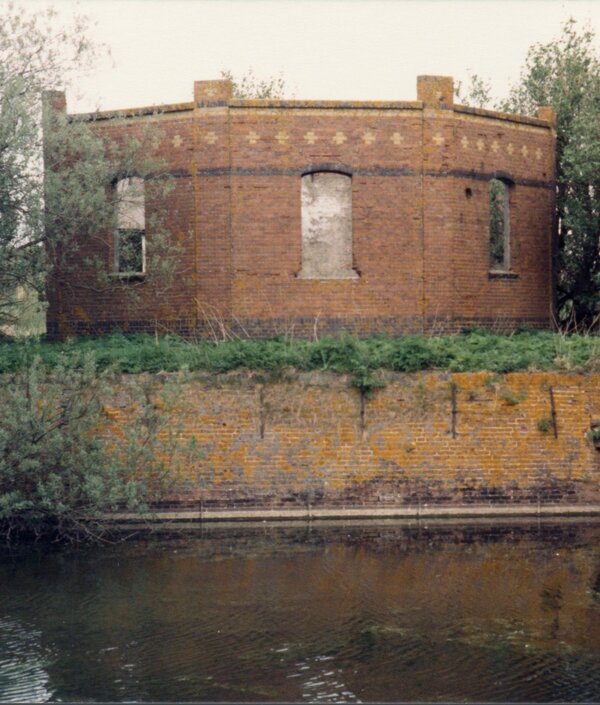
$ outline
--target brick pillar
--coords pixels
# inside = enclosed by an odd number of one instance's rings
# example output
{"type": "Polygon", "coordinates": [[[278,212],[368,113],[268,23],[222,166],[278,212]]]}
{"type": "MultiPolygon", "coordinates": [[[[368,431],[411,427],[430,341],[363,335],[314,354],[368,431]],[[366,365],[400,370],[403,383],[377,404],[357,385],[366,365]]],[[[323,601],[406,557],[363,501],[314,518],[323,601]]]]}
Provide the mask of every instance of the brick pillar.
{"type": "Polygon", "coordinates": [[[537,117],[550,123],[554,127],[556,127],[556,113],[553,107],[545,106],[538,108],[537,113],[537,117]]]}
{"type": "Polygon", "coordinates": [[[435,76],[423,75],[417,77],[417,99],[424,102],[427,107],[437,108],[452,107],[454,100],[454,90],[453,77],[443,76],[435,76]]]}
{"type": "Polygon", "coordinates": [[[212,80],[208,81],[194,81],[194,100],[197,104],[216,103],[226,104],[232,98],[233,92],[233,85],[231,81],[227,80],[212,80]]]}
{"type": "Polygon", "coordinates": [[[56,112],[61,112],[66,113],[66,95],[64,91],[52,90],[47,90],[42,92],[42,101],[44,106],[56,112]]]}

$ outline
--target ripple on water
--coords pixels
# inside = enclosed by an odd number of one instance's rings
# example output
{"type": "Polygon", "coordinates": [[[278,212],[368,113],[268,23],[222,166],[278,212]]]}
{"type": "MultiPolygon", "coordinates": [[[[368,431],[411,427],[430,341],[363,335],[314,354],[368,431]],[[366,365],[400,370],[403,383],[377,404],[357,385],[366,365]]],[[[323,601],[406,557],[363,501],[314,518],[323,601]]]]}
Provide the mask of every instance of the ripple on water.
{"type": "Polygon", "coordinates": [[[53,691],[48,687],[49,677],[46,667],[49,656],[44,654],[40,644],[40,633],[35,630],[28,629],[17,621],[9,618],[0,618],[0,701],[5,702],[29,701],[34,702],[47,702],[53,695],[53,691]]]}
{"type": "Polygon", "coordinates": [[[0,574],[0,578],[0,700],[94,699],[99,700],[268,700],[333,703],[390,700],[600,701],[600,603],[591,587],[600,584],[600,541],[579,540],[572,549],[563,543],[558,558],[552,545],[530,533],[489,543],[471,534],[464,543],[456,533],[438,536],[430,530],[423,540],[398,530],[356,531],[286,536],[282,529],[276,537],[241,532],[220,548],[223,537],[176,543],[177,553],[167,544],[132,545],[103,551],[45,556],[0,574]]]}

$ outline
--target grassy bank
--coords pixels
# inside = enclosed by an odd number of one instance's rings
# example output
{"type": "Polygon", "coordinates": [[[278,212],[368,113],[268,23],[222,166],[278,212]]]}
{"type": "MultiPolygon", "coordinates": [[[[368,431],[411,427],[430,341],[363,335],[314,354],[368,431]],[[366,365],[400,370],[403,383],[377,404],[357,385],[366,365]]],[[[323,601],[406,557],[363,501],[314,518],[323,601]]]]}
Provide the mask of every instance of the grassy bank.
{"type": "Polygon", "coordinates": [[[83,352],[92,352],[98,369],[112,368],[117,372],[128,373],[174,371],[182,369],[211,371],[219,373],[241,368],[275,371],[288,367],[304,370],[323,370],[360,375],[379,369],[409,372],[430,369],[446,370],[459,372],[485,370],[498,373],[528,370],[549,370],[553,369],[579,371],[600,369],[600,337],[588,335],[563,335],[549,332],[523,331],[508,336],[481,330],[473,330],[460,335],[439,337],[410,336],[399,338],[377,337],[362,339],[346,336],[315,341],[280,339],[258,340],[234,340],[218,343],[203,341],[191,343],[174,336],[168,336],[157,339],[146,335],[126,336],[117,334],[95,339],[83,338],[60,343],[6,339],[0,342],[0,373],[17,371],[36,357],[50,367],[62,364],[66,357],[79,358],[83,352]]]}

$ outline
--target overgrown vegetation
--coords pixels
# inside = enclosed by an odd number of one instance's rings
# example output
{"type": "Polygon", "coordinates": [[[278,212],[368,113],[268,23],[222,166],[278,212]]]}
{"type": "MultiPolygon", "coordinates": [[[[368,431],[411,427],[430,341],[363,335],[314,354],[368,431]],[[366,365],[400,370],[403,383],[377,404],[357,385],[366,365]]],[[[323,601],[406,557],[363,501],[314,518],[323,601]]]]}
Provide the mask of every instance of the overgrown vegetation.
{"type": "Polygon", "coordinates": [[[457,84],[457,94],[459,101],[479,107],[489,107],[508,112],[536,115],[538,107],[552,106],[557,116],[556,169],[557,286],[558,322],[563,329],[583,326],[588,329],[600,324],[600,58],[594,33],[588,29],[578,27],[574,18],[564,24],[559,38],[546,44],[535,44],[530,48],[518,83],[514,85],[506,99],[495,102],[491,99],[491,84],[477,75],[470,75],[468,85],[457,84]]]}
{"type": "MultiPolygon", "coordinates": [[[[32,12],[9,3],[0,10],[0,329],[27,332],[27,308],[38,299],[43,308],[47,287],[66,282],[73,297],[83,288],[99,293],[119,286],[104,254],[111,250],[120,207],[126,205],[126,196],[115,187],[118,180],[135,175],[142,181],[149,206],[146,216],[144,249],[146,261],[144,284],[159,302],[174,280],[174,268],[182,248],[166,228],[167,205],[173,182],[163,172],[163,162],[152,157],[162,137],[157,125],[148,123],[126,139],[112,140],[95,132],[93,119],[72,119],[65,114],[61,91],[70,86],[76,76],[92,65],[100,49],[88,39],[88,20],[78,17],[66,26],[52,9],[32,12]],[[82,244],[96,256],[81,257],[82,244]]],[[[128,281],[120,290],[126,307],[137,302],[140,282],[128,281]]]]}
{"type": "Polygon", "coordinates": [[[253,69],[249,68],[242,76],[234,76],[230,70],[226,69],[221,71],[221,79],[231,81],[233,89],[233,97],[237,99],[260,99],[264,100],[269,99],[282,99],[286,92],[286,86],[285,79],[281,75],[264,78],[260,78],[255,75],[253,69]]]}
{"type": "MultiPolygon", "coordinates": [[[[100,339],[77,339],[58,344],[31,339],[1,339],[0,346],[0,537],[7,541],[25,536],[46,537],[63,540],[99,539],[108,535],[105,513],[119,509],[143,511],[177,481],[179,470],[203,452],[193,444],[182,448],[177,419],[170,416],[190,370],[204,370],[219,374],[245,367],[274,377],[287,369],[328,371],[350,375],[350,383],[366,398],[386,383],[382,369],[409,372],[430,369],[458,371],[490,370],[490,384],[501,382],[501,373],[531,369],[600,370],[600,339],[593,336],[563,336],[546,332],[522,331],[508,337],[479,329],[453,336],[356,339],[349,336],[310,341],[284,339],[187,342],[175,336],[164,337],[111,335],[100,339]],[[120,393],[125,399],[125,410],[115,416],[114,403],[115,374],[132,373],[118,378],[120,393]],[[171,375],[143,375],[166,371],[171,375]]],[[[518,403],[522,397],[502,396],[508,404],[518,403]]],[[[537,425],[545,433],[547,423],[537,425]]]]}
{"type": "Polygon", "coordinates": [[[408,372],[431,369],[438,369],[459,372],[485,370],[499,374],[522,370],[600,370],[600,340],[597,336],[565,335],[539,331],[523,331],[510,335],[497,334],[483,329],[474,329],[459,335],[434,337],[414,336],[395,338],[381,336],[361,339],[355,337],[325,338],[313,342],[280,337],[267,340],[230,340],[217,343],[210,341],[188,342],[176,336],[155,337],[148,335],[126,336],[118,333],[101,338],[80,338],[61,343],[11,339],[0,340],[0,373],[13,373],[22,369],[36,356],[51,368],[61,364],[65,357],[76,359],[84,353],[93,353],[98,368],[130,373],[188,370],[203,370],[219,373],[241,368],[270,371],[293,367],[299,370],[317,370],[354,374],[357,378],[356,386],[378,386],[370,381],[373,372],[380,369],[408,372]]]}
{"type": "Polygon", "coordinates": [[[111,400],[112,371],[107,368],[99,371],[93,351],[72,350],[57,354],[49,365],[30,351],[17,370],[3,375],[0,390],[2,413],[0,417],[0,539],[9,542],[31,537],[75,541],[106,538],[109,530],[104,514],[113,510],[141,511],[160,498],[163,492],[175,483],[179,465],[196,453],[196,446],[183,448],[177,441],[177,425],[168,413],[180,391],[177,378],[160,382],[138,378],[127,385],[127,400],[132,412],[120,420],[116,429],[105,400],[111,400]]]}

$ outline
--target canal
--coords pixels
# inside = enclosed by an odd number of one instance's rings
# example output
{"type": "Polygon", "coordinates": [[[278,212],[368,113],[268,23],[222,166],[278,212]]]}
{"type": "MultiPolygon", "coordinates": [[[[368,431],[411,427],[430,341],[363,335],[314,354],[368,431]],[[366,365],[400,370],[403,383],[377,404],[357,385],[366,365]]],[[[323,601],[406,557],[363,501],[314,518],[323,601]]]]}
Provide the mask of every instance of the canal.
{"type": "Polygon", "coordinates": [[[560,523],[555,521],[531,523],[400,523],[211,525],[180,535],[157,535],[108,546],[42,549],[4,553],[0,569],[0,701],[286,701],[305,702],[434,701],[600,701],[600,523],[560,523]]]}

